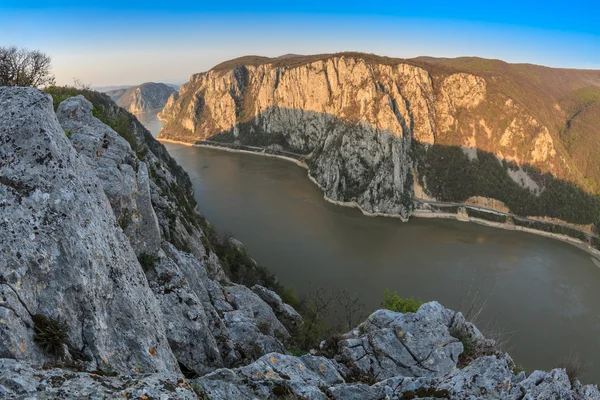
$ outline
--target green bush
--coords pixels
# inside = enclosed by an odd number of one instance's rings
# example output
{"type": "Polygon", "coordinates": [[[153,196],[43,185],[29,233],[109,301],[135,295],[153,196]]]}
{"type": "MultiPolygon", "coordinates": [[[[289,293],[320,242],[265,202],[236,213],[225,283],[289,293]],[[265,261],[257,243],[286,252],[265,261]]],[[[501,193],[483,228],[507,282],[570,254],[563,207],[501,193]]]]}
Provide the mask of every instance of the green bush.
{"type": "Polygon", "coordinates": [[[423,303],[421,300],[416,300],[412,297],[408,298],[402,298],[395,292],[391,292],[387,288],[384,293],[384,300],[381,304],[382,307],[395,312],[406,313],[412,312],[413,313],[417,311],[423,303]]]}
{"type": "Polygon", "coordinates": [[[155,266],[156,262],[158,262],[158,257],[155,256],[147,253],[142,253],[138,256],[138,260],[144,271],[145,272],[146,272],[155,266]]]}

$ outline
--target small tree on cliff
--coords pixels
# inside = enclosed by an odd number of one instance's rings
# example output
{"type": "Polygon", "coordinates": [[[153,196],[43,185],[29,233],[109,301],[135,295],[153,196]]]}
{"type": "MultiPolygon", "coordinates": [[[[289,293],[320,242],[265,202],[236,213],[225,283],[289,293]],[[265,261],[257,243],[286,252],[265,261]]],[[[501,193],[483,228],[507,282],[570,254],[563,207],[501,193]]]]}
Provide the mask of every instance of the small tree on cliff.
{"type": "Polygon", "coordinates": [[[29,86],[34,87],[51,86],[55,84],[55,79],[51,71],[51,58],[47,55],[37,50],[20,49],[16,47],[13,46],[9,47],[0,47],[0,86],[29,86]]]}

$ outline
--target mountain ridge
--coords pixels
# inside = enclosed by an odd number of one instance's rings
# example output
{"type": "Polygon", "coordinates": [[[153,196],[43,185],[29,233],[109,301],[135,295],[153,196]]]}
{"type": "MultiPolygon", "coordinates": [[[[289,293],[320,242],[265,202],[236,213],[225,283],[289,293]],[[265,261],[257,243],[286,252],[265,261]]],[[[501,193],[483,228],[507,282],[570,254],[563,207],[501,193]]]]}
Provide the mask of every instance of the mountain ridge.
{"type": "Polygon", "coordinates": [[[170,95],[176,92],[178,88],[174,85],[161,83],[147,82],[136,86],[118,89],[106,92],[116,103],[128,111],[134,113],[138,113],[162,109],[166,103],[170,95]]]}
{"type": "MultiPolygon", "coordinates": [[[[328,171],[311,171],[333,200],[359,203],[366,211],[399,213],[405,219],[410,213],[410,206],[400,200],[410,188],[405,183],[410,179],[398,177],[385,189],[369,187],[373,174],[377,175],[381,160],[400,160],[397,167],[404,171],[414,170],[418,181],[429,196],[442,199],[444,195],[438,189],[428,187],[426,178],[419,171],[436,172],[425,165],[442,160],[432,160],[431,146],[462,149],[466,160],[445,165],[463,169],[477,162],[478,152],[493,154],[505,172],[498,171],[538,197],[549,184],[541,175],[548,174],[593,195],[600,192],[600,164],[592,161],[600,159],[600,148],[594,145],[600,136],[600,126],[593,123],[598,115],[594,111],[599,98],[593,94],[600,89],[600,71],[560,69],[471,57],[452,59],[416,59],[406,60],[359,53],[338,53],[286,58],[247,56],[221,63],[206,72],[193,75],[178,94],[172,95],[160,115],[165,122],[159,138],[191,142],[207,139],[255,145],[281,145],[290,150],[310,154],[316,164],[325,147],[329,154],[322,164],[328,171]],[[371,162],[359,150],[353,154],[339,154],[340,147],[332,142],[355,141],[353,145],[366,149],[381,145],[386,136],[393,139],[404,148],[391,159],[386,153],[373,153],[371,162]]],[[[531,215],[568,217],[567,187],[560,189],[556,190],[555,215],[545,215],[538,211],[531,215]]],[[[457,195],[446,200],[460,202],[472,196],[490,197],[483,192],[467,194],[463,183],[457,195]]],[[[577,223],[600,223],[600,206],[593,204],[594,217],[578,218],[577,223]]],[[[522,196],[517,187],[510,189],[509,195],[522,196]]],[[[540,202],[532,197],[529,202],[540,202]]]]}

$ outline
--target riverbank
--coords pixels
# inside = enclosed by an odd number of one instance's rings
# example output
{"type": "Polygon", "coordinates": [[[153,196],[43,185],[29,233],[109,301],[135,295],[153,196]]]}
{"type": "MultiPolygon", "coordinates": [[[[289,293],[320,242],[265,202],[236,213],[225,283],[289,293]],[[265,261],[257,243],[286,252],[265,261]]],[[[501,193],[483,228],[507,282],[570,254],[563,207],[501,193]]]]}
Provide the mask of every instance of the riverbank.
{"type": "MultiPolygon", "coordinates": [[[[600,262],[600,251],[580,240],[567,235],[559,234],[525,227],[508,223],[501,223],[478,218],[471,217],[465,214],[457,213],[448,213],[425,210],[414,210],[411,216],[419,218],[428,218],[451,219],[463,222],[469,222],[487,226],[506,230],[519,231],[546,237],[561,241],[575,246],[585,251],[596,258],[600,262]]],[[[599,263],[594,263],[600,267],[599,263]]]]}
{"type": "MultiPolygon", "coordinates": [[[[497,222],[471,216],[466,213],[457,212],[453,213],[430,210],[423,210],[415,209],[411,215],[417,218],[429,218],[452,219],[463,222],[470,222],[491,227],[507,230],[521,231],[558,240],[575,246],[585,251],[600,260],[600,250],[595,248],[581,240],[565,234],[551,232],[539,229],[535,229],[511,223],[497,222]]],[[[370,217],[378,217],[395,218],[406,222],[409,220],[397,214],[381,213],[372,213],[363,209],[357,202],[346,202],[334,200],[330,198],[325,194],[325,190],[311,174],[306,163],[300,160],[291,157],[255,150],[250,150],[228,147],[215,144],[197,144],[160,138],[156,140],[164,142],[178,144],[186,146],[210,148],[231,152],[252,154],[262,156],[277,158],[291,162],[307,170],[307,175],[310,181],[314,183],[323,193],[323,199],[332,204],[345,207],[358,209],[363,215],[370,217]]],[[[512,214],[499,212],[495,210],[486,210],[481,212],[506,216],[508,218],[512,214]]],[[[445,203],[451,206],[482,209],[468,204],[461,204],[445,203]]],[[[544,222],[549,226],[561,227],[561,225],[544,222]]]]}
{"type": "Polygon", "coordinates": [[[209,144],[195,143],[191,143],[160,138],[157,138],[158,141],[162,142],[178,144],[191,147],[196,147],[211,148],[226,151],[240,153],[244,153],[264,156],[277,158],[291,162],[292,162],[301,167],[308,170],[308,166],[303,162],[294,158],[286,156],[270,153],[241,149],[236,149],[228,147],[216,145],[209,144]]]}

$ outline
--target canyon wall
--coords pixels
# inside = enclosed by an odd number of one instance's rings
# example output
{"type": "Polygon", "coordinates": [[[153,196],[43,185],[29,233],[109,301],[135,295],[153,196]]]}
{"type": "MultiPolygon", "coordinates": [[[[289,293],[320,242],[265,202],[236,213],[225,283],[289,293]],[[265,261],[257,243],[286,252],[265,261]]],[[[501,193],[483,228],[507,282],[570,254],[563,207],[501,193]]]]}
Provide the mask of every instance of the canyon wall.
{"type": "MultiPolygon", "coordinates": [[[[260,146],[270,146],[307,155],[310,174],[331,200],[356,204],[369,213],[397,214],[406,219],[411,213],[413,193],[413,169],[421,188],[428,197],[446,201],[465,201],[473,196],[494,197],[486,187],[466,191],[458,181],[429,186],[428,181],[439,180],[440,170],[461,176],[463,168],[486,162],[493,155],[496,165],[481,167],[483,180],[492,168],[503,174],[506,195],[495,200],[507,203],[506,196],[525,196],[532,205],[522,213],[547,216],[549,206],[536,198],[549,187],[548,176],[571,184],[574,190],[593,192],[599,188],[600,174],[592,176],[582,173],[585,158],[572,156],[561,137],[561,124],[566,124],[567,118],[558,103],[567,94],[581,87],[600,87],[600,73],[596,71],[574,71],[567,74],[561,87],[550,96],[545,86],[532,84],[536,79],[523,77],[519,67],[493,60],[481,60],[494,64],[485,68],[474,62],[458,65],[440,60],[398,60],[362,54],[337,54],[331,55],[272,59],[256,57],[248,57],[226,62],[205,73],[196,74],[170,98],[160,116],[165,122],[159,138],[190,142],[205,140],[260,146]],[[448,185],[457,190],[448,193],[448,185]]],[[[531,66],[527,73],[553,77],[557,70],[531,66]]],[[[572,218],[576,223],[596,223],[594,217],[577,215],[572,218]]],[[[569,219],[563,209],[549,216],[569,219]]],[[[586,138],[594,136],[594,132],[585,132],[586,138]]]]}

